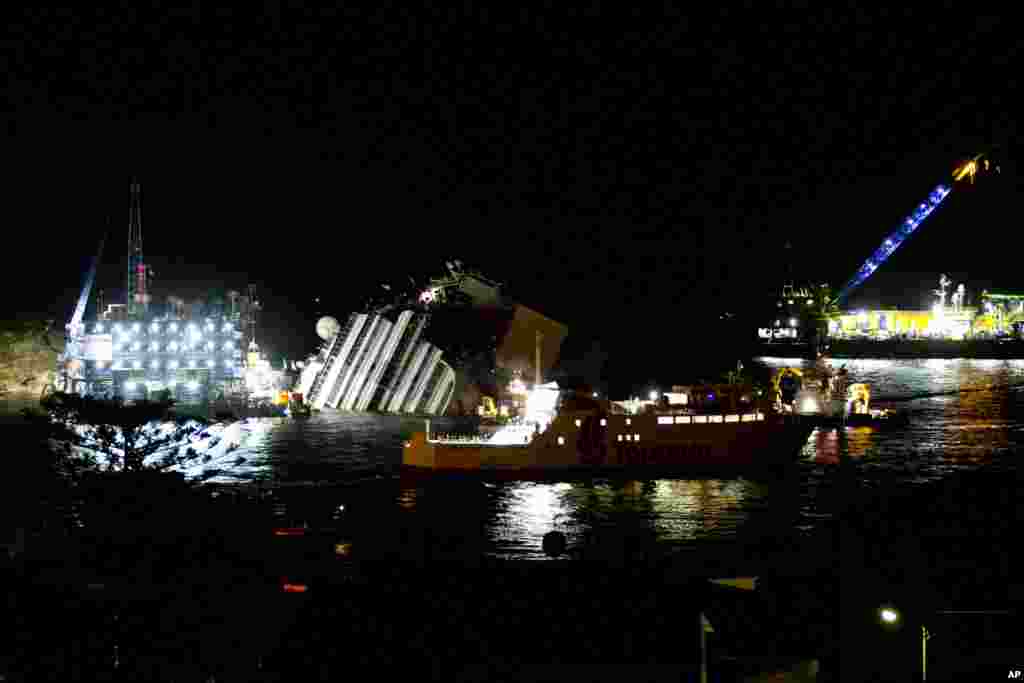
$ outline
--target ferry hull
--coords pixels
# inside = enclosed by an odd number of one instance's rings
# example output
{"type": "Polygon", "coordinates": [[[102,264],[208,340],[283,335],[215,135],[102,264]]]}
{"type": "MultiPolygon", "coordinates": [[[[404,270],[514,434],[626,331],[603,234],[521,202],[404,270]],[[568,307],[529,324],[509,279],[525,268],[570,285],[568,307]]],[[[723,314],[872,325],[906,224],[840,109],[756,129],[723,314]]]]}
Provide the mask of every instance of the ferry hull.
{"type": "Polygon", "coordinates": [[[430,438],[426,432],[415,433],[404,449],[403,468],[407,473],[485,474],[515,478],[540,478],[554,474],[609,474],[633,472],[638,469],[650,474],[674,474],[772,469],[795,462],[797,453],[810,436],[814,426],[803,421],[774,418],[760,421],[694,424],[658,423],[655,415],[630,417],[614,416],[561,416],[542,434],[522,445],[494,445],[452,442],[430,438]]]}

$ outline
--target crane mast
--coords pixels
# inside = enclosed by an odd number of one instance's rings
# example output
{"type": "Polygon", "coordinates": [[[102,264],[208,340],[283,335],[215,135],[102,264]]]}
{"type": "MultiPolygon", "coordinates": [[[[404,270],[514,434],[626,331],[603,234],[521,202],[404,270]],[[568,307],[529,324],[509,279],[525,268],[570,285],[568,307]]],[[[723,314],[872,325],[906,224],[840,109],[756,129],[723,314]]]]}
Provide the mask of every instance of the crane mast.
{"type": "Polygon", "coordinates": [[[82,323],[99,263],[102,257],[106,236],[101,238],[97,252],[84,279],[83,286],[72,316],[66,327],[66,341],[64,350],[58,360],[58,378],[63,377],[64,385],[64,390],[71,390],[69,364],[76,358],[81,356],[82,339],[84,331],[82,323]]]}
{"type": "Polygon", "coordinates": [[[81,332],[82,322],[95,277],[98,264],[101,260],[105,242],[105,235],[100,241],[99,247],[84,281],[83,286],[72,317],[67,326],[69,334],[74,337],[80,336],[81,332]]]}

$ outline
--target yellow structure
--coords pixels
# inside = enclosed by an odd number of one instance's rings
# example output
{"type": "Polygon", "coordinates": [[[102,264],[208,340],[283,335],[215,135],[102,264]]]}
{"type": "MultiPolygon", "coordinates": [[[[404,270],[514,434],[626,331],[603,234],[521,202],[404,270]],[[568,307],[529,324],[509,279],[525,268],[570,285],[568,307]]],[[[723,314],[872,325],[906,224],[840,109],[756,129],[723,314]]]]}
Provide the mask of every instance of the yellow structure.
{"type": "Polygon", "coordinates": [[[870,401],[870,390],[867,384],[862,383],[854,384],[849,387],[847,399],[851,414],[868,414],[870,401]]]}
{"type": "Polygon", "coordinates": [[[478,414],[482,417],[497,417],[498,413],[495,401],[491,396],[481,396],[481,403],[478,409],[478,414]]]}
{"type": "MultiPolygon", "coordinates": [[[[964,307],[958,313],[949,306],[943,309],[921,310],[900,310],[896,309],[876,310],[867,310],[843,313],[830,323],[830,335],[839,338],[854,338],[858,337],[885,338],[892,336],[962,338],[980,329],[976,320],[977,309],[964,307]]],[[[981,320],[983,329],[985,324],[981,320]]]]}
{"type": "Polygon", "coordinates": [[[981,300],[983,313],[975,320],[975,331],[990,333],[1004,333],[1020,326],[1024,321],[1024,294],[1016,293],[1000,290],[990,291],[986,290],[982,293],[981,300]]]}

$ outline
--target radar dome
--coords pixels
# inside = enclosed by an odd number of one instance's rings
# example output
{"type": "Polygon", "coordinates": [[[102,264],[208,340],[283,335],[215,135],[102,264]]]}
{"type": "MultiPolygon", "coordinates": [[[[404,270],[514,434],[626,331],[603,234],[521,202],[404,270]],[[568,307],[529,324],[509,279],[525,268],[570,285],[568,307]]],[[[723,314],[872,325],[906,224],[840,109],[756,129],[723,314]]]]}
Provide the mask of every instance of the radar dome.
{"type": "Polygon", "coordinates": [[[323,317],[316,323],[316,331],[319,337],[326,341],[331,339],[340,331],[340,324],[334,317],[323,317]]]}

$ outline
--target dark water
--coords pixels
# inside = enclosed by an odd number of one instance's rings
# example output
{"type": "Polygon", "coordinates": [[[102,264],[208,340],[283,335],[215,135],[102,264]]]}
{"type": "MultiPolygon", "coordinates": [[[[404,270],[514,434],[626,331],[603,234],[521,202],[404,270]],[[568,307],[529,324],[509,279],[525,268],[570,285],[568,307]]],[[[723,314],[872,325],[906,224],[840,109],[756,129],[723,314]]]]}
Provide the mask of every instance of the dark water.
{"type": "MultiPolygon", "coordinates": [[[[488,483],[472,480],[409,483],[393,476],[392,469],[400,460],[402,442],[424,423],[419,419],[322,413],[307,420],[272,419],[260,421],[240,451],[259,465],[258,479],[278,488],[276,495],[290,516],[318,519],[346,504],[346,517],[354,532],[372,536],[382,548],[393,541],[400,552],[409,549],[416,529],[430,534],[436,547],[451,546],[452,552],[524,559],[542,559],[541,536],[554,529],[567,534],[570,545],[583,549],[600,547],[614,555],[631,544],[653,546],[664,552],[743,553],[784,554],[793,544],[812,543],[826,533],[836,514],[835,485],[841,456],[857,469],[852,487],[870,496],[872,490],[894,487],[905,493],[932,487],[968,471],[1017,473],[1018,446],[1024,438],[1024,361],[956,360],[887,361],[859,360],[845,363],[854,380],[871,383],[875,404],[888,404],[909,412],[910,425],[895,432],[865,428],[816,431],[798,456],[799,464],[792,476],[761,481],[750,479],[571,480],[540,483],[488,483]]],[[[765,358],[760,362],[772,367],[802,363],[795,360],[765,358]]],[[[434,421],[438,430],[458,428],[458,421],[434,421]]]]}
{"type": "MultiPolygon", "coordinates": [[[[881,632],[875,613],[884,600],[908,611],[927,603],[936,637],[930,648],[929,680],[988,680],[975,674],[985,665],[1005,679],[1004,665],[1024,664],[1015,621],[996,616],[934,616],[936,609],[1004,608],[1024,603],[1024,581],[1019,580],[1019,520],[1024,517],[1018,456],[1024,421],[1024,361],[873,361],[846,362],[853,379],[871,383],[875,402],[907,410],[910,425],[894,432],[865,428],[812,433],[790,475],[763,479],[599,479],[528,483],[441,479],[411,482],[392,475],[406,437],[422,420],[323,413],[308,420],[267,419],[255,422],[240,452],[257,464],[256,477],[212,484],[217,502],[262,490],[260,505],[213,505],[203,518],[229,517],[230,538],[257,558],[249,576],[295,576],[344,573],[336,550],[340,542],[348,551],[341,556],[359,560],[428,560],[434,567],[427,580],[464,576],[456,570],[482,557],[543,560],[542,535],[554,529],[567,534],[572,567],[597,567],[596,576],[611,576],[606,561],[627,568],[611,583],[631,600],[628,611],[638,613],[636,597],[641,592],[655,609],[645,612],[638,633],[676,623],[659,576],[644,563],[653,555],[666,557],[670,575],[677,570],[766,577],[755,599],[771,625],[742,642],[748,612],[711,611],[711,617],[731,653],[839,651],[833,671],[860,663],[866,671],[854,680],[905,680],[920,651],[912,627],[897,635],[881,632]],[[267,526],[309,525],[304,538],[276,540],[267,526]],[[798,645],[774,643],[785,635],[798,645]]],[[[356,618],[350,601],[316,630],[305,620],[292,627],[304,653],[314,632],[334,643],[340,626],[378,636],[379,602],[356,618]]],[[[429,603],[474,605],[473,611],[489,615],[499,608],[476,609],[477,602],[454,589],[422,593],[429,603]]],[[[268,610],[276,604],[257,591],[236,600],[268,610]]],[[[47,633],[53,626],[42,618],[36,627],[18,626],[21,633],[47,633]]],[[[268,613],[259,630],[271,623],[285,628],[292,620],[268,613]]],[[[222,610],[242,623],[250,612],[238,605],[222,610]]],[[[394,627],[409,617],[406,586],[394,627]]],[[[205,560],[194,567],[201,584],[214,562],[205,560]]],[[[594,593],[584,593],[563,614],[594,601],[594,593]]],[[[246,640],[243,659],[269,646],[246,640]]],[[[436,422],[438,429],[458,429],[458,420],[436,422]]],[[[763,359],[768,366],[796,365],[785,359],[763,359]]],[[[450,614],[443,614],[441,632],[450,635],[450,614]]],[[[296,654],[288,654],[281,667],[294,667],[296,654]]],[[[538,611],[537,601],[510,600],[538,611]]],[[[40,611],[26,598],[25,615],[40,611]]],[[[502,592],[489,585],[485,594],[506,597],[502,592]]],[[[94,648],[109,660],[111,646],[94,648]]]]}

